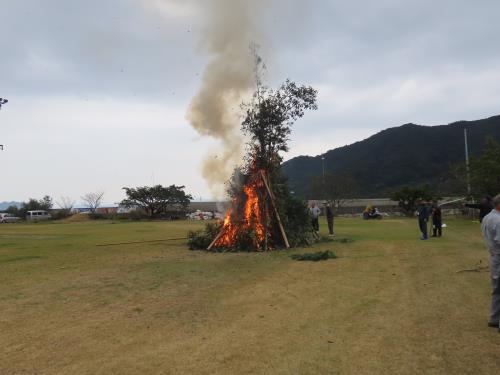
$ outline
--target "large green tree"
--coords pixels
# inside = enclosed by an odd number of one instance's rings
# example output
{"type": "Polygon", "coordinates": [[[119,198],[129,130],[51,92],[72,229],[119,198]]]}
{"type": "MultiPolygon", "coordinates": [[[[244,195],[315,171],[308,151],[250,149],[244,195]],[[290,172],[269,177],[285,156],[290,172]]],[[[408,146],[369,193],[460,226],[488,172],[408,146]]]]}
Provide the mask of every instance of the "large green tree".
{"type": "Polygon", "coordinates": [[[415,187],[407,186],[400,189],[394,192],[391,197],[392,200],[397,201],[400,208],[406,216],[413,216],[416,210],[418,200],[423,199],[421,200],[430,201],[438,198],[436,194],[432,191],[429,185],[424,185],[415,187]]]}
{"type": "Polygon", "coordinates": [[[306,110],[317,110],[317,90],[309,86],[298,85],[294,82],[288,80],[276,89],[271,89],[260,85],[260,78],[257,76],[257,89],[250,103],[243,105],[245,116],[241,126],[242,130],[250,139],[248,145],[250,150],[248,156],[251,161],[257,169],[264,169],[270,173],[274,172],[280,165],[282,161],[282,153],[287,152],[289,139],[294,122],[304,116],[306,110]]]}
{"type": "Polygon", "coordinates": [[[486,142],[486,146],[483,154],[479,157],[473,157],[470,162],[470,176],[472,189],[474,194],[482,197],[486,195],[494,196],[500,193],[500,143],[490,137],[486,142]]]}
{"type": "Polygon", "coordinates": [[[500,193],[500,143],[493,138],[486,138],[483,154],[478,155],[471,157],[469,168],[469,179],[467,175],[467,169],[463,162],[457,165],[452,166],[448,172],[449,178],[449,184],[456,188],[452,191],[457,194],[466,194],[468,190],[466,185],[470,182],[472,197],[479,199],[489,196],[494,196],[500,193]]]}
{"type": "Polygon", "coordinates": [[[40,210],[47,211],[51,210],[53,206],[53,202],[50,196],[46,195],[41,199],[36,199],[30,198],[27,202],[23,202],[19,208],[15,206],[11,206],[5,211],[15,215],[24,218],[28,211],[36,211],[40,210]]]}
{"type": "Polygon", "coordinates": [[[159,185],[149,187],[147,186],[134,188],[124,187],[127,197],[127,198],[120,203],[126,207],[137,207],[143,209],[148,213],[150,217],[160,216],[168,211],[174,211],[186,209],[193,197],[184,191],[185,186],[179,186],[173,185],[166,187],[159,185]]]}

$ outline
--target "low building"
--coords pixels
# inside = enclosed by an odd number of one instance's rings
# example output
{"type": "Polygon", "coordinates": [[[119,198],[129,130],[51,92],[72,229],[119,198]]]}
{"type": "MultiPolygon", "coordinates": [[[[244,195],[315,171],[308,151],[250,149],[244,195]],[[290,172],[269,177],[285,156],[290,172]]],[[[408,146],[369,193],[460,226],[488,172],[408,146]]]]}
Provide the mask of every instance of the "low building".
{"type": "MultiPolygon", "coordinates": [[[[98,207],[96,211],[96,213],[101,214],[115,214],[119,212],[120,206],[120,205],[115,203],[113,204],[103,204],[98,207]]],[[[90,213],[91,209],[87,206],[83,205],[75,205],[72,210],[72,213],[76,214],[81,213],[90,213]]]]}

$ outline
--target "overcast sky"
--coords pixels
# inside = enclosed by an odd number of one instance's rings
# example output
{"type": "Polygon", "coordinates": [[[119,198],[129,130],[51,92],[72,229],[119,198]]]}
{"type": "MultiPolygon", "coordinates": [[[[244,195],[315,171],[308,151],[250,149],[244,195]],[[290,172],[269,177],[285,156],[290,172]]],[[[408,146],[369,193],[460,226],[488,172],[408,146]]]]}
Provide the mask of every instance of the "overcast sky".
{"type": "MultiPolygon", "coordinates": [[[[200,5],[212,0],[0,0],[0,96],[10,100],[0,111],[0,142],[5,148],[0,153],[0,200],[23,200],[48,194],[54,197],[68,196],[77,201],[86,192],[102,190],[108,203],[123,199],[122,186],[183,184],[197,198],[209,198],[210,192],[199,172],[202,159],[209,150],[216,150],[217,142],[198,136],[185,119],[186,108],[200,86],[203,69],[210,57],[203,54],[199,47],[205,20],[200,5]]],[[[316,87],[319,91],[319,111],[307,115],[295,125],[289,158],[301,154],[317,155],[335,147],[358,141],[386,128],[410,122],[430,125],[482,118],[500,114],[500,0],[360,0],[342,1],[262,0],[262,29],[255,38],[260,45],[268,67],[267,78],[272,85],[288,78],[316,87]]]]}

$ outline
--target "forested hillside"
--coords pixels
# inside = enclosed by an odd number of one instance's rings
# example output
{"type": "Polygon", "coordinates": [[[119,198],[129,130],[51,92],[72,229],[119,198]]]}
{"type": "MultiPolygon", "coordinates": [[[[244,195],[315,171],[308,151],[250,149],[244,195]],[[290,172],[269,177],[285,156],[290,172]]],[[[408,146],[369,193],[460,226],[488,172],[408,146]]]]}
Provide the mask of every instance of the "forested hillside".
{"type": "Polygon", "coordinates": [[[312,198],[310,191],[310,181],[314,177],[322,174],[322,156],[325,156],[325,168],[327,173],[347,175],[355,179],[358,191],[354,194],[358,197],[378,197],[387,196],[395,189],[403,185],[434,184],[444,193],[455,193],[453,184],[449,179],[450,166],[456,165],[464,160],[464,129],[468,129],[470,155],[481,153],[488,135],[500,141],[500,115],[486,119],[474,121],[462,121],[442,126],[427,126],[408,124],[382,131],[369,138],[351,145],[331,150],[325,154],[314,157],[302,156],[294,158],[284,163],[283,168],[289,179],[290,186],[297,196],[312,198]]]}

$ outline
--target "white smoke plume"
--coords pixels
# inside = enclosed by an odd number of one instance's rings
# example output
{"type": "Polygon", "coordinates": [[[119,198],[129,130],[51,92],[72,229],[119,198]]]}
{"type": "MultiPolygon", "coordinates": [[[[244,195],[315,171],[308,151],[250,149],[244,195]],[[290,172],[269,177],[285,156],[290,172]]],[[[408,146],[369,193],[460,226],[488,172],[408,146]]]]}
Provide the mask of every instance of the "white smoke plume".
{"type": "Polygon", "coordinates": [[[203,72],[201,86],[187,109],[186,118],[194,129],[201,135],[210,137],[220,142],[219,148],[208,154],[202,165],[202,174],[215,198],[224,198],[224,184],[230,177],[235,167],[241,163],[244,149],[244,140],[240,130],[240,103],[249,97],[255,87],[254,76],[254,59],[250,47],[263,39],[262,14],[263,6],[275,0],[138,0],[142,5],[171,22],[176,22],[180,19],[189,19],[198,23],[195,29],[200,31],[200,48],[202,53],[209,58],[203,72]]]}
{"type": "Polygon", "coordinates": [[[223,196],[224,184],[229,178],[234,169],[241,161],[244,141],[240,132],[239,106],[245,96],[251,92],[254,86],[253,59],[250,50],[250,45],[261,37],[257,21],[259,17],[258,12],[266,0],[203,0],[205,26],[201,42],[202,49],[210,58],[202,77],[203,81],[198,93],[192,100],[188,109],[186,117],[193,127],[199,134],[217,139],[222,144],[216,156],[212,155],[207,157],[203,164],[202,173],[215,197],[223,196]]]}

